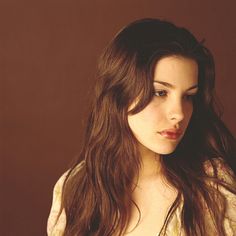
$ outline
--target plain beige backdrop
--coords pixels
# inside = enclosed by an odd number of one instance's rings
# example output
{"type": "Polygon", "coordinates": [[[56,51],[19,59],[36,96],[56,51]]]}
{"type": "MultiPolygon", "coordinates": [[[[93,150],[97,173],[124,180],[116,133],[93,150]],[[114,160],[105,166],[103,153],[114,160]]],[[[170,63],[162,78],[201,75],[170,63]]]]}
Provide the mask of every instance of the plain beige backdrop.
{"type": "Polygon", "coordinates": [[[0,0],[0,71],[1,135],[0,188],[1,218],[0,235],[7,236],[39,236],[46,235],[46,222],[49,212],[52,199],[52,188],[59,176],[67,169],[70,162],[79,151],[83,134],[85,118],[88,111],[88,102],[92,95],[91,91],[95,78],[96,62],[102,50],[117,31],[126,24],[138,18],[155,17],[172,21],[178,25],[188,28],[199,40],[206,38],[205,44],[214,54],[216,66],[216,88],[225,108],[223,118],[229,128],[236,134],[236,94],[235,90],[236,82],[235,60],[236,56],[236,18],[235,14],[236,4],[235,0],[225,1],[167,0],[83,0],[72,1],[68,0],[26,1],[0,0]]]}

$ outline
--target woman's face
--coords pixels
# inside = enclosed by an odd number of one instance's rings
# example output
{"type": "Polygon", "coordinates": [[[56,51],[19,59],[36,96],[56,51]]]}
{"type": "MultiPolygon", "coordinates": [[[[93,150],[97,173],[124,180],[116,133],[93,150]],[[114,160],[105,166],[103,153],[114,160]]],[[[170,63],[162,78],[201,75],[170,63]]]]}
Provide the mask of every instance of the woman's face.
{"type": "MultiPolygon", "coordinates": [[[[197,91],[198,79],[198,65],[194,60],[179,56],[169,56],[159,60],[155,67],[153,82],[155,93],[150,103],[140,112],[136,114],[128,116],[128,122],[131,129],[140,144],[141,153],[145,153],[149,152],[161,154],[171,154],[183,137],[190,120],[193,110],[193,104],[192,100],[197,91]],[[169,132],[161,132],[169,129],[180,129],[181,135],[174,135],[169,132]]],[[[129,107],[129,111],[135,104],[135,103],[129,107]]]]}

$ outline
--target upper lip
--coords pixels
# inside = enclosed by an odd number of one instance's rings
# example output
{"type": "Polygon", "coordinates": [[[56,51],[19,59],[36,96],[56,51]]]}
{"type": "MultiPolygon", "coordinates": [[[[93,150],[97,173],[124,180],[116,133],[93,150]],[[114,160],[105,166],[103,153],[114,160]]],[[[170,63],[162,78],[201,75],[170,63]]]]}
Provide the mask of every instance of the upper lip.
{"type": "Polygon", "coordinates": [[[174,134],[180,134],[178,135],[182,134],[182,131],[179,129],[175,129],[171,128],[173,129],[167,129],[160,132],[161,133],[166,132],[174,134]]]}

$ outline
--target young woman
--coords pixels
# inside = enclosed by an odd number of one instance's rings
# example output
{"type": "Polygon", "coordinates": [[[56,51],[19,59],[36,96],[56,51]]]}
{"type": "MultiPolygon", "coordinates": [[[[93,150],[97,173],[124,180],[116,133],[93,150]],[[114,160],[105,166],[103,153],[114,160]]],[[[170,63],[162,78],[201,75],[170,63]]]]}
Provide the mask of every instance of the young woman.
{"type": "Polygon", "coordinates": [[[89,117],[82,151],[77,161],[58,181],[55,186],[52,206],[48,221],[48,235],[81,236],[155,236],[159,235],[178,236],[236,235],[236,141],[221,119],[221,113],[217,106],[214,87],[215,81],[214,61],[210,51],[187,30],[164,20],[154,19],[141,19],[130,24],[119,32],[104,51],[99,61],[97,78],[91,112],[89,117]]]}

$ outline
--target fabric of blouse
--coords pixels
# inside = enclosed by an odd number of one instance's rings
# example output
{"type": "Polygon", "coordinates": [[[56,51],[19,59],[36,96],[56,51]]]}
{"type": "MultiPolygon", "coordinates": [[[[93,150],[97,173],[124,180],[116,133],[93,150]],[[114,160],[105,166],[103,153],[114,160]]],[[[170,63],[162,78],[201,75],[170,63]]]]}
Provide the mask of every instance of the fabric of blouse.
{"type": "MultiPolygon", "coordinates": [[[[47,232],[48,236],[62,236],[65,228],[66,222],[66,215],[64,209],[62,211],[58,219],[58,216],[61,204],[62,187],[68,171],[61,176],[55,185],[53,191],[53,197],[52,204],[47,223],[47,232]]],[[[224,226],[227,236],[236,236],[236,195],[235,195],[224,188],[219,186],[219,191],[221,191],[225,197],[227,202],[227,206],[226,213],[224,220],[224,226]]],[[[181,212],[183,205],[183,197],[181,197],[181,202],[172,215],[166,229],[165,236],[187,236],[181,226],[181,212]]],[[[220,158],[215,159],[217,166],[219,177],[227,183],[231,183],[235,186],[236,184],[235,180],[225,170],[225,166],[220,158]]],[[[208,223],[208,231],[205,236],[220,236],[214,230],[213,223],[209,214],[206,214],[206,219],[208,223]]],[[[209,174],[213,174],[213,169],[209,163],[205,163],[206,170],[209,174]]],[[[158,233],[152,236],[164,236],[164,233],[158,233]]],[[[80,169],[82,162],[77,166],[76,171],[80,169]]]]}

